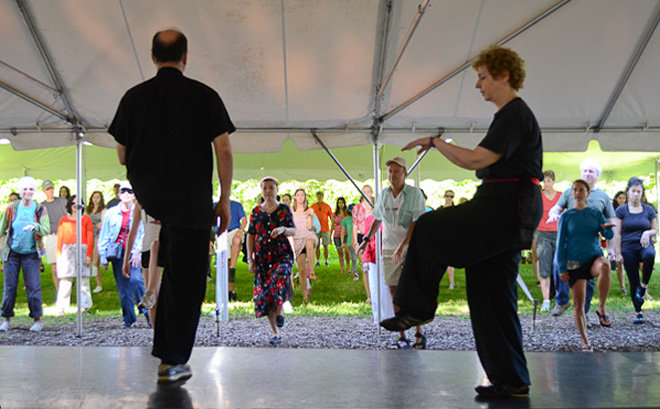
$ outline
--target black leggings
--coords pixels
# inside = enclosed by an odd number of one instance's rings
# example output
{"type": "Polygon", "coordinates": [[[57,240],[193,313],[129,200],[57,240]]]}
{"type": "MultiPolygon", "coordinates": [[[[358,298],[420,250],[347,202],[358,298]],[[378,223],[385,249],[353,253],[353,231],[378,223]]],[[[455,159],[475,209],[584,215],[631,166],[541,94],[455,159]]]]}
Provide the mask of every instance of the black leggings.
{"type": "MultiPolygon", "coordinates": [[[[641,261],[642,265],[642,276],[641,283],[648,285],[654,267],[655,251],[654,247],[650,245],[644,248],[640,245],[635,247],[626,247],[622,246],[621,250],[621,254],[624,260],[624,267],[628,278],[630,289],[630,294],[634,306],[635,294],[637,289],[640,285],[639,266],[641,261]]],[[[642,308],[636,308],[636,312],[640,312],[642,308]]]]}

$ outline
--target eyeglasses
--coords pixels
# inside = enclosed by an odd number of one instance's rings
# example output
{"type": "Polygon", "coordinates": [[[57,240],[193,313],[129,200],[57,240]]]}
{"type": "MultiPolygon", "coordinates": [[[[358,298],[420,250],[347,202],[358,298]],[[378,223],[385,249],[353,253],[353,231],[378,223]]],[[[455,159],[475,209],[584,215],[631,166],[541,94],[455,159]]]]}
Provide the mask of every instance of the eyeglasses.
{"type": "Polygon", "coordinates": [[[454,195],[445,195],[445,198],[454,198],[454,195]]]}
{"type": "Polygon", "coordinates": [[[134,190],[125,188],[120,190],[120,193],[126,193],[133,194],[133,191],[134,190]]]}

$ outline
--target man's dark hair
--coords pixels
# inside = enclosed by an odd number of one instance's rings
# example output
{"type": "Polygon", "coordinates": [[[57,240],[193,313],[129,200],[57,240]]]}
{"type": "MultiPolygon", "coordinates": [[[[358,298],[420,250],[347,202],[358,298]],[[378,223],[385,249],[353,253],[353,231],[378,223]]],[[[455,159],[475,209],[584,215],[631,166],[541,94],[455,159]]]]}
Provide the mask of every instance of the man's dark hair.
{"type": "Polygon", "coordinates": [[[184,55],[187,51],[187,37],[182,33],[177,31],[177,35],[174,41],[164,42],[160,39],[161,30],[154,35],[152,42],[152,53],[156,61],[160,63],[167,62],[179,62],[183,60],[184,55]]]}

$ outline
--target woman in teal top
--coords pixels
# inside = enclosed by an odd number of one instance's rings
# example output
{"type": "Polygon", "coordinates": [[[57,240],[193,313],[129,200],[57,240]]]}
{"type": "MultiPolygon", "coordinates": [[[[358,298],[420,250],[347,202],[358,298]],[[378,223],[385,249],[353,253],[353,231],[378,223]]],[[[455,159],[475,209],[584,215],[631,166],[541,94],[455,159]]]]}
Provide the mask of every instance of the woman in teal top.
{"type": "Polygon", "coordinates": [[[43,326],[41,319],[43,314],[41,285],[40,278],[40,256],[45,255],[42,237],[48,235],[50,231],[49,217],[44,206],[39,204],[32,199],[36,189],[36,181],[31,177],[27,176],[20,179],[18,183],[21,200],[10,205],[3,214],[0,220],[0,234],[7,234],[7,239],[2,256],[4,263],[4,286],[1,315],[4,318],[0,324],[0,331],[8,331],[10,318],[14,316],[14,309],[19,281],[19,273],[22,268],[30,316],[35,320],[29,331],[37,332],[42,330],[43,326]]]}
{"type": "Polygon", "coordinates": [[[584,311],[584,306],[586,295],[586,282],[592,277],[598,277],[599,306],[596,313],[602,326],[609,327],[611,323],[605,311],[605,304],[610,286],[610,267],[600,248],[598,232],[608,239],[613,238],[612,224],[608,224],[602,212],[587,207],[587,201],[590,191],[589,183],[582,180],[576,180],[572,186],[572,195],[576,205],[562,214],[558,226],[557,247],[555,262],[560,273],[559,278],[569,284],[574,303],[574,321],[582,339],[582,352],[589,352],[593,351],[586,334],[586,317],[584,311]]]}

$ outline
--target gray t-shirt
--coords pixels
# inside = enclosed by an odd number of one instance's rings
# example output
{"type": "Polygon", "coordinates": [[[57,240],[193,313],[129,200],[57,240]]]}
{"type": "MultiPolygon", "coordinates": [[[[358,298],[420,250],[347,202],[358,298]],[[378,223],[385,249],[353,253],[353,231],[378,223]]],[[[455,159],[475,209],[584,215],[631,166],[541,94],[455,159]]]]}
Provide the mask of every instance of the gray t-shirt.
{"type": "Polygon", "coordinates": [[[57,234],[57,230],[59,223],[60,219],[67,214],[66,209],[67,199],[57,197],[51,202],[44,201],[43,204],[47,210],[50,222],[50,234],[57,234]]]}
{"type": "MultiPolygon", "coordinates": [[[[604,191],[596,188],[591,191],[588,197],[587,207],[595,209],[603,213],[606,219],[615,218],[615,214],[611,199],[604,191]]],[[[572,187],[563,192],[563,193],[556,205],[564,209],[569,209],[575,207],[575,202],[572,195],[572,187]]]]}

